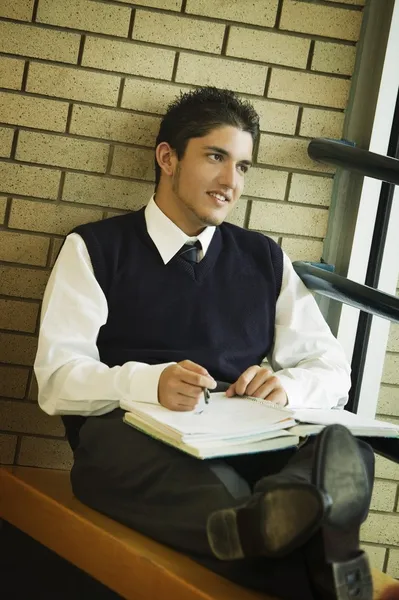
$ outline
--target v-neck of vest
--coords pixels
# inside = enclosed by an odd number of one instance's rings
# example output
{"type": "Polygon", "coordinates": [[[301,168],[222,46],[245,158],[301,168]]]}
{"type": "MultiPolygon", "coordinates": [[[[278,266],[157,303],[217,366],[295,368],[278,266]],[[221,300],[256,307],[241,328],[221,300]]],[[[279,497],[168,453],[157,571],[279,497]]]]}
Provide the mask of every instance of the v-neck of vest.
{"type": "MultiPolygon", "coordinates": [[[[199,263],[192,265],[187,261],[181,257],[178,256],[171,259],[165,266],[168,268],[178,265],[178,268],[181,269],[195,281],[199,283],[202,281],[213,267],[220,253],[222,246],[222,236],[219,227],[216,227],[213,237],[205,255],[199,263]]],[[[139,236],[141,232],[143,242],[144,241],[160,257],[158,249],[148,233],[145,221],[144,209],[140,209],[133,214],[137,215],[140,226],[138,230],[139,236]]]]}
{"type": "Polygon", "coordinates": [[[192,264],[180,256],[175,257],[169,264],[172,268],[175,264],[180,269],[187,273],[194,281],[201,283],[207,275],[212,269],[220,253],[222,246],[222,237],[219,228],[216,228],[210,244],[205,255],[199,263],[192,264]]]}

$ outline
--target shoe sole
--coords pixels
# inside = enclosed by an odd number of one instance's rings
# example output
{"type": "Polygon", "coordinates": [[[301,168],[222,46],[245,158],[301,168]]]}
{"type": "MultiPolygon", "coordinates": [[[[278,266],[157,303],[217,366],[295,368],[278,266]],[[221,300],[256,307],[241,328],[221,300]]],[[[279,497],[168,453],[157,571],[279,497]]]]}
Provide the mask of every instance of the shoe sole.
{"type": "Polygon", "coordinates": [[[367,508],[368,502],[369,483],[365,466],[356,442],[349,430],[342,426],[336,425],[325,430],[319,437],[316,447],[316,458],[313,483],[332,499],[332,506],[326,518],[326,523],[345,530],[347,522],[357,521],[360,527],[361,519],[367,508]]]}
{"type": "Polygon", "coordinates": [[[257,505],[250,509],[242,507],[221,510],[211,514],[208,520],[207,529],[208,539],[213,555],[222,560],[231,560],[243,558],[249,553],[244,552],[240,535],[240,528],[238,514],[240,510],[244,509],[251,512],[251,518],[256,519],[261,535],[261,544],[250,553],[251,556],[261,555],[272,557],[284,556],[307,541],[313,534],[321,523],[324,513],[323,497],[318,490],[309,484],[282,484],[262,494],[257,505]]]}
{"type": "Polygon", "coordinates": [[[324,494],[331,498],[332,504],[324,520],[322,531],[325,561],[330,564],[335,590],[334,599],[339,600],[372,600],[373,596],[372,578],[367,557],[359,548],[359,532],[361,523],[368,507],[370,493],[367,472],[355,438],[344,426],[336,425],[325,430],[319,437],[316,444],[316,457],[313,482],[324,494]]]}

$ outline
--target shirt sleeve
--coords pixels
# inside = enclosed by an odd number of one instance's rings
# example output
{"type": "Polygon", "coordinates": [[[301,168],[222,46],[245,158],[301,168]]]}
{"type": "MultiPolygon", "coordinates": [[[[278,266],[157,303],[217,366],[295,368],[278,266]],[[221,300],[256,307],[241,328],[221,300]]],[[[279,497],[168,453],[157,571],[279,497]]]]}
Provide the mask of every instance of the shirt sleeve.
{"type": "Polygon", "coordinates": [[[107,322],[108,310],[106,298],[94,275],[89,255],[83,239],[74,232],[67,237],[50,276],[43,299],[38,348],[34,368],[39,390],[39,404],[44,411],[51,415],[59,414],[100,415],[119,407],[121,401],[133,401],[158,402],[158,384],[161,373],[170,363],[154,365],[130,361],[121,366],[109,367],[100,361],[96,341],[100,328],[107,322]]]}
{"type": "Polygon", "coordinates": [[[284,253],[283,277],[281,291],[276,305],[275,338],[268,360],[276,375],[287,393],[289,405],[293,408],[316,408],[329,409],[335,407],[342,407],[346,404],[351,383],[350,376],[350,367],[343,350],[326,323],[313,297],[296,273],[288,257],[284,253]]]}

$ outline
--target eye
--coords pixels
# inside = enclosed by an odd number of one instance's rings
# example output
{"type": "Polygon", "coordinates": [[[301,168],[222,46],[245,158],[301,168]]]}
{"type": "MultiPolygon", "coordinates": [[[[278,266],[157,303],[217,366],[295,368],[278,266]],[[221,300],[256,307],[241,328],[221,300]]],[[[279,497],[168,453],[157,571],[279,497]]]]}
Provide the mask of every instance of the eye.
{"type": "Polygon", "coordinates": [[[215,153],[211,153],[213,154],[209,154],[208,156],[217,162],[221,162],[223,160],[223,156],[221,154],[215,153]]]}
{"type": "Polygon", "coordinates": [[[237,167],[239,171],[240,171],[244,174],[248,172],[249,168],[249,166],[245,164],[239,164],[237,167]]]}

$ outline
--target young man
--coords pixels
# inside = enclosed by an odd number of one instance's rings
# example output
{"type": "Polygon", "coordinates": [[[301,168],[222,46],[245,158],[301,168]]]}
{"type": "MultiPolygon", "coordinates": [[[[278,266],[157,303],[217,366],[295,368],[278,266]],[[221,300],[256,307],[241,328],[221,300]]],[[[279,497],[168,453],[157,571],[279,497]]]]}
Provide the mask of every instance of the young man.
{"type": "Polygon", "coordinates": [[[44,296],[39,346],[35,365],[41,407],[49,414],[62,414],[75,457],[71,477],[74,493],[84,503],[186,554],[236,582],[286,598],[313,598],[336,598],[337,579],[346,577],[345,594],[349,585],[362,588],[357,600],[369,598],[367,564],[359,548],[359,526],[367,514],[373,479],[373,455],[369,447],[355,440],[346,429],[333,426],[299,450],[199,461],[122,424],[121,399],[159,403],[174,411],[193,411],[205,389],[227,389],[227,396],[249,394],[284,405],[329,408],[345,405],[350,382],[345,356],[323,320],[318,308],[278,245],[265,236],[223,222],[239,200],[259,132],[259,119],[252,106],[228,91],[204,87],[182,96],[167,109],[156,143],[156,193],[144,210],[79,227],[66,238],[44,296]],[[275,373],[260,365],[266,355],[275,373]]]}

